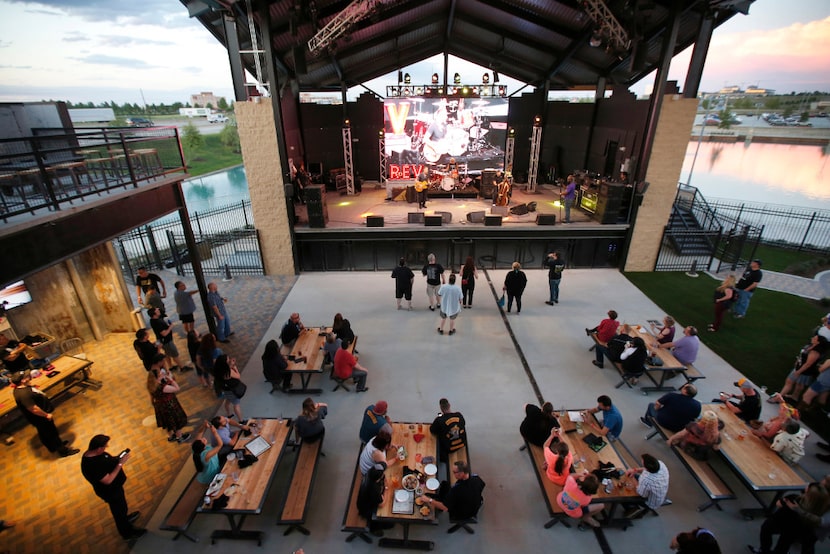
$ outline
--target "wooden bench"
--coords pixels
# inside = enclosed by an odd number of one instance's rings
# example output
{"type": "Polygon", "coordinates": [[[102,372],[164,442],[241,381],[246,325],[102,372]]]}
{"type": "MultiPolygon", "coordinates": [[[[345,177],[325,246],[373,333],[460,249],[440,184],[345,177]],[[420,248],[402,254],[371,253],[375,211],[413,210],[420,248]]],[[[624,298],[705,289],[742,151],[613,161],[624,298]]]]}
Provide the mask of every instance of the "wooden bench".
{"type": "Polygon", "coordinates": [[[181,534],[193,542],[199,542],[199,538],[187,533],[187,529],[197,514],[197,510],[202,503],[208,486],[196,480],[196,475],[194,475],[164,519],[159,528],[162,530],[176,531],[176,535],[172,539],[176,540],[181,534]]]}
{"type": "Polygon", "coordinates": [[[310,443],[304,441],[299,444],[299,450],[296,456],[291,479],[285,497],[281,514],[277,522],[278,525],[289,525],[283,535],[287,535],[295,529],[308,536],[311,532],[303,526],[308,508],[311,490],[316,476],[317,464],[322,453],[323,437],[317,441],[310,443]]]}
{"type": "MultiPolygon", "coordinates": [[[[671,448],[685,467],[711,500],[697,507],[697,511],[703,511],[714,505],[719,510],[723,510],[718,503],[722,500],[737,498],[729,486],[719,477],[708,461],[698,460],[694,458],[677,446],[672,446],[671,448]]],[[[659,433],[665,441],[672,433],[659,425],[654,418],[649,418],[655,431],[648,435],[647,440],[659,433]]]]}
{"type": "MultiPolygon", "coordinates": [[[[639,377],[629,376],[626,375],[621,362],[612,361],[612,366],[616,368],[621,377],[621,381],[614,387],[618,389],[625,384],[629,388],[631,388],[638,383],[639,377]]],[[[644,375],[646,374],[644,369],[644,375]]]]}
{"type": "Polygon", "coordinates": [[[551,519],[543,527],[547,529],[561,522],[565,526],[571,528],[570,518],[559,505],[556,499],[563,487],[555,484],[548,479],[544,467],[545,461],[542,447],[525,442],[526,448],[534,468],[541,491],[546,503],[551,519]]]}
{"type": "MultiPolygon", "coordinates": [[[[345,379],[341,379],[335,376],[334,371],[334,362],[332,359],[331,364],[330,375],[330,379],[335,381],[336,385],[332,392],[337,391],[340,387],[347,391],[351,390],[346,386],[345,382],[353,378],[354,377],[349,377],[345,379]]],[[[358,338],[356,335],[353,340],[350,344],[347,350],[353,354],[354,354],[356,345],[358,338]]]]}
{"type": "MultiPolygon", "coordinates": [[[[468,445],[465,446],[448,454],[448,474],[450,486],[454,486],[457,480],[452,470],[456,462],[462,462],[471,468],[469,457],[468,445]]],[[[473,534],[474,530],[468,525],[478,523],[476,516],[465,520],[451,521],[453,525],[448,529],[447,533],[453,533],[461,528],[465,529],[468,533],[473,534]]]]}
{"type": "Polygon", "coordinates": [[[693,364],[689,363],[685,365],[685,370],[680,372],[688,383],[692,383],[697,380],[706,378],[693,364]]]}
{"type": "Polygon", "coordinates": [[[596,349],[597,345],[600,345],[604,347],[607,347],[607,343],[603,342],[598,339],[598,336],[596,332],[588,334],[593,341],[593,342],[592,346],[588,349],[589,353],[590,351],[594,351],[596,349]]]}
{"type": "Polygon", "coordinates": [[[359,514],[357,504],[357,500],[363,476],[360,471],[359,459],[364,446],[362,443],[359,449],[352,482],[341,529],[341,531],[346,532],[351,534],[344,540],[350,543],[354,538],[358,537],[371,545],[372,540],[368,533],[370,532],[368,520],[359,514]]]}

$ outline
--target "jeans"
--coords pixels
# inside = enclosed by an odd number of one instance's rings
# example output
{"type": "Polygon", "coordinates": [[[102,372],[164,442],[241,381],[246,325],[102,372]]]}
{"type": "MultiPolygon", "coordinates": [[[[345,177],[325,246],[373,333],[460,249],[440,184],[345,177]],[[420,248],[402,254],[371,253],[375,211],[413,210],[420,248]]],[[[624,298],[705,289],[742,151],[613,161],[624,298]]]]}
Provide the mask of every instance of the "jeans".
{"type": "Polygon", "coordinates": [[[362,390],[366,388],[366,383],[368,374],[366,371],[354,368],[352,371],[352,377],[356,383],[356,387],[358,391],[362,390]]]}
{"type": "Polygon", "coordinates": [[[511,311],[514,299],[515,298],[517,309],[517,313],[521,313],[521,295],[514,295],[508,292],[507,293],[507,312],[511,311]]]}
{"type": "Polygon", "coordinates": [[[604,361],[604,356],[610,358],[610,354],[608,348],[599,344],[596,344],[595,349],[595,355],[597,363],[602,365],[604,361]]]}
{"type": "Polygon", "coordinates": [[[462,290],[463,298],[462,305],[472,306],[473,297],[474,291],[474,285],[473,287],[462,285],[462,290]]]}
{"type": "Polygon", "coordinates": [[[564,202],[565,212],[565,223],[570,223],[570,215],[571,207],[572,207],[574,203],[574,199],[569,199],[565,198],[564,202]]]}
{"type": "Polygon", "coordinates": [[[224,341],[230,334],[230,321],[228,315],[224,315],[224,319],[215,318],[216,324],[217,337],[216,337],[218,341],[224,341]]]}
{"type": "Polygon", "coordinates": [[[654,419],[657,415],[657,411],[655,407],[655,403],[651,402],[653,403],[649,403],[645,414],[645,418],[648,420],[650,418],[654,419]]]}
{"type": "Polygon", "coordinates": [[[550,297],[550,302],[554,302],[558,303],[560,279],[549,279],[550,297]]]}
{"type": "Polygon", "coordinates": [[[134,531],[132,524],[128,519],[128,508],[123,486],[116,486],[109,490],[106,498],[103,498],[108,504],[110,511],[119,533],[125,539],[130,537],[134,531]]]}
{"type": "Polygon", "coordinates": [[[734,305],[732,309],[734,315],[745,316],[749,306],[752,297],[754,293],[753,291],[740,290],[738,299],[734,305]]]}

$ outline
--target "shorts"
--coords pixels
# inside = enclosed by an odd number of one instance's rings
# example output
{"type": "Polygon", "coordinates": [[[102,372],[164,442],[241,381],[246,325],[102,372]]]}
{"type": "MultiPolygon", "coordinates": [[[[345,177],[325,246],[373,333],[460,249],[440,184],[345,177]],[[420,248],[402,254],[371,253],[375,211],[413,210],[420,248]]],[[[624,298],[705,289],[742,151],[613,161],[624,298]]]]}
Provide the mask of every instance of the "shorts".
{"type": "Polygon", "coordinates": [[[823,371],[816,380],[809,388],[817,394],[821,394],[825,392],[830,391],[830,371],[823,371]]]}
{"type": "Polygon", "coordinates": [[[189,314],[179,314],[179,318],[182,323],[194,323],[195,321],[193,312],[189,314]]]}
{"type": "Polygon", "coordinates": [[[589,506],[587,505],[581,507],[583,517],[584,516],[586,516],[590,514],[589,506]]]}
{"type": "Polygon", "coordinates": [[[427,283],[426,292],[429,298],[430,297],[437,296],[437,292],[440,287],[440,284],[436,285],[432,285],[428,284],[427,283]]]}
{"type": "Polygon", "coordinates": [[[406,288],[396,288],[396,293],[394,298],[399,299],[405,297],[407,301],[412,299],[412,290],[411,286],[406,288]]]}
{"type": "Polygon", "coordinates": [[[163,349],[166,355],[170,357],[175,358],[179,356],[179,352],[176,346],[174,341],[170,341],[162,344],[163,349]]]}
{"type": "Polygon", "coordinates": [[[795,374],[795,370],[792,370],[786,379],[793,381],[798,384],[806,387],[811,385],[814,381],[814,377],[809,375],[803,374],[796,376],[795,374]]]}
{"type": "MultiPolygon", "coordinates": [[[[441,319],[446,319],[448,316],[445,312],[441,311],[440,314],[441,319]]],[[[458,314],[458,312],[456,312],[456,313],[449,316],[450,319],[453,320],[457,318],[458,314]]]]}
{"type": "Polygon", "coordinates": [[[222,398],[225,401],[229,402],[233,405],[236,406],[241,403],[241,399],[236,396],[232,391],[223,391],[222,398]]]}

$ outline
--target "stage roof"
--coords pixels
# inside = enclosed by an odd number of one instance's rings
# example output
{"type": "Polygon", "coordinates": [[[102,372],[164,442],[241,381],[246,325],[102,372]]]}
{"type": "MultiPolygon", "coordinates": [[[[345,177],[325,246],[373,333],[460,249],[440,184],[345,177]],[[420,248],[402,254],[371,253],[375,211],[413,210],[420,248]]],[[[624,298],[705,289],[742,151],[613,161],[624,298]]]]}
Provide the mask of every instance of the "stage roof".
{"type": "MultiPolygon", "coordinates": [[[[551,90],[593,89],[603,76],[609,84],[633,85],[657,67],[662,40],[670,25],[671,0],[355,0],[253,0],[254,7],[263,1],[268,7],[279,82],[296,79],[302,91],[340,89],[343,84],[352,87],[444,52],[540,88],[547,82],[551,90]],[[314,53],[309,51],[308,41],[336,18],[337,38],[314,53]],[[607,31],[601,46],[590,46],[592,36],[600,27],[607,31]],[[347,8],[357,15],[353,23],[345,23],[347,8]],[[607,48],[610,36],[617,36],[616,48],[607,48]]],[[[249,0],[181,0],[188,10],[227,48],[223,16],[235,17],[242,51],[253,50],[248,17],[249,0]]],[[[752,0],[676,0],[681,15],[675,54],[695,42],[702,19],[711,15],[716,27],[739,12],[747,13],[752,0]]],[[[246,70],[256,76],[254,55],[242,54],[246,70]]]]}

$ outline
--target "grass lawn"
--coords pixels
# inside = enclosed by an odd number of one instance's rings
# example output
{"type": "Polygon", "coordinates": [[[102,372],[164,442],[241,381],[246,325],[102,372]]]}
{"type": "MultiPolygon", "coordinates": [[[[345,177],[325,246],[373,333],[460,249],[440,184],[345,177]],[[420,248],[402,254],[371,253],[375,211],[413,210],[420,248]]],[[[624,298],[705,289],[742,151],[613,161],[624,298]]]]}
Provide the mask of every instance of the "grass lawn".
{"type": "Polygon", "coordinates": [[[754,257],[763,261],[763,269],[773,271],[782,272],[790,266],[813,260],[818,257],[816,254],[808,252],[801,252],[794,250],[790,250],[773,246],[760,245],[757,249],[754,257]]]}
{"type": "Polygon", "coordinates": [[[185,158],[187,165],[187,171],[192,176],[197,176],[235,166],[242,163],[242,157],[241,153],[233,152],[222,145],[218,134],[212,135],[203,135],[203,146],[195,150],[183,145],[185,158]]]}
{"type": "Polygon", "coordinates": [[[771,392],[780,389],[793,364],[795,356],[808,341],[812,332],[820,323],[820,318],[828,312],[816,302],[788,294],[760,289],[754,296],[745,319],[736,320],[727,313],[718,333],[707,332],[706,327],[714,319],[713,292],[719,282],[703,274],[696,278],[691,278],[680,272],[625,273],[628,279],[667,313],[683,324],[697,327],[702,341],[731,365],[751,379],[759,386],[766,385],[771,392]]]}

